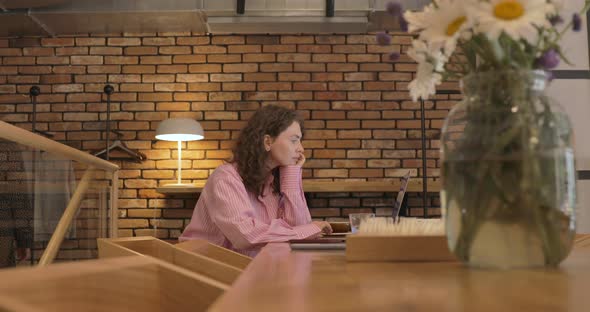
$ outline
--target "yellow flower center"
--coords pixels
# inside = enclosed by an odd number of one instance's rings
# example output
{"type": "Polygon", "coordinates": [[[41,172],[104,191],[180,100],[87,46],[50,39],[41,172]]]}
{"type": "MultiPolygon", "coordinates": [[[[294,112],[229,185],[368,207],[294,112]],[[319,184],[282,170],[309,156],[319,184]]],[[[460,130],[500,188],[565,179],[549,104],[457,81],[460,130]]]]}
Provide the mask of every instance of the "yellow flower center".
{"type": "Polygon", "coordinates": [[[505,20],[512,20],[516,19],[520,17],[524,14],[524,9],[522,5],[519,1],[515,0],[506,0],[498,3],[494,8],[494,14],[497,18],[505,20]]]}
{"type": "Polygon", "coordinates": [[[447,27],[446,30],[446,35],[449,36],[449,37],[454,35],[459,29],[466,20],[466,18],[465,16],[461,16],[452,21],[447,27]]]}

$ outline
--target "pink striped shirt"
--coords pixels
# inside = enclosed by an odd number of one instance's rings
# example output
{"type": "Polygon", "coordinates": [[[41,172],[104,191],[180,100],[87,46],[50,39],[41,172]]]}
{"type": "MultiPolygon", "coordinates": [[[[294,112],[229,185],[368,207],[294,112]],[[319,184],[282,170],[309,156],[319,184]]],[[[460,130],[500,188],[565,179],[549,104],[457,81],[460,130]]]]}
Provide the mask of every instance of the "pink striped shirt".
{"type": "Polygon", "coordinates": [[[266,243],[273,242],[283,242],[295,239],[303,239],[317,236],[322,232],[319,227],[311,223],[311,218],[304,195],[302,187],[301,167],[296,165],[280,167],[280,182],[283,199],[280,201],[280,195],[272,192],[273,175],[265,182],[263,196],[258,196],[246,190],[245,186],[238,172],[235,164],[224,164],[217,168],[210,176],[200,196],[195,208],[190,222],[179,239],[181,241],[197,238],[205,239],[220,246],[231,249],[246,255],[255,256],[266,243]]]}

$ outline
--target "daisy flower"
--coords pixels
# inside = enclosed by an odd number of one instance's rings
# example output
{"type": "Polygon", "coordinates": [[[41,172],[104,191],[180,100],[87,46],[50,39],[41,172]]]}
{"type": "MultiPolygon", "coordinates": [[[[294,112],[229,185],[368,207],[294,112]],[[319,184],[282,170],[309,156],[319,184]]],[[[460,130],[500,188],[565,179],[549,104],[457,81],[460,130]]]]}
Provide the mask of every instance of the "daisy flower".
{"type": "Polygon", "coordinates": [[[419,40],[413,40],[413,47],[408,50],[407,54],[418,63],[418,69],[415,77],[408,86],[412,98],[415,102],[419,98],[426,99],[436,92],[436,86],[440,84],[442,80],[441,72],[444,72],[444,65],[448,59],[440,50],[428,45],[426,42],[419,40]]]}
{"type": "Polygon", "coordinates": [[[410,22],[411,29],[420,31],[420,39],[427,41],[432,45],[436,45],[441,46],[444,50],[445,55],[449,56],[454,52],[457,42],[465,30],[470,28],[473,23],[468,19],[464,1],[456,0],[440,0],[436,2],[436,8],[432,4],[421,13],[407,13],[406,19],[410,22]]]}
{"type": "Polygon", "coordinates": [[[491,0],[489,1],[480,1],[473,5],[468,7],[468,9],[478,23],[477,32],[486,34],[490,39],[495,40],[503,33],[507,34],[510,38],[516,41],[523,39],[533,45],[537,42],[537,31],[535,26],[546,28],[551,27],[546,15],[555,12],[555,6],[545,0],[491,0]]]}

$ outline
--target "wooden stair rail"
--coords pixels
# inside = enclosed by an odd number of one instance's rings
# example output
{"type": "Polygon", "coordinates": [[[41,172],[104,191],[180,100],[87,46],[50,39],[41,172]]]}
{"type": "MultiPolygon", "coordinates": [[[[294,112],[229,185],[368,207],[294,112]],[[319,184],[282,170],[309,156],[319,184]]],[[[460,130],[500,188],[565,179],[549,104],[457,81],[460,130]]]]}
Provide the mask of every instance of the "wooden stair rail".
{"type": "Polygon", "coordinates": [[[94,171],[94,167],[86,169],[82,178],[70,200],[54,232],[51,237],[49,242],[39,261],[39,266],[43,266],[52,263],[66,234],[66,233],[78,211],[82,200],[89,186],[90,180],[94,171]]]}

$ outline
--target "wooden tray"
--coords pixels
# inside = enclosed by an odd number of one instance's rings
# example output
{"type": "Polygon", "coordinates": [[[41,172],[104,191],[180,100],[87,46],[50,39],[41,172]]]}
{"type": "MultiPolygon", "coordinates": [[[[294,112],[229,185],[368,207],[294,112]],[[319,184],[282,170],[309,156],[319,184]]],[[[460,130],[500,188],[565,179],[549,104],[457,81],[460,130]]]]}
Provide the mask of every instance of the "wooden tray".
{"type": "Polygon", "coordinates": [[[41,311],[107,311],[111,312],[126,311],[205,311],[228,287],[212,279],[154,258],[139,256],[55,264],[40,268],[9,269],[0,271],[0,311],[36,312],[41,311]]]}
{"type": "Polygon", "coordinates": [[[384,262],[382,261],[452,261],[456,259],[448,249],[446,236],[379,236],[357,235],[348,235],[346,242],[346,261],[384,262]]]}
{"type": "Polygon", "coordinates": [[[243,270],[206,256],[189,251],[150,236],[145,237],[135,237],[111,239],[98,239],[99,258],[106,258],[139,255],[150,256],[167,262],[214,279],[226,285],[231,285],[237,278],[243,270]]]}

